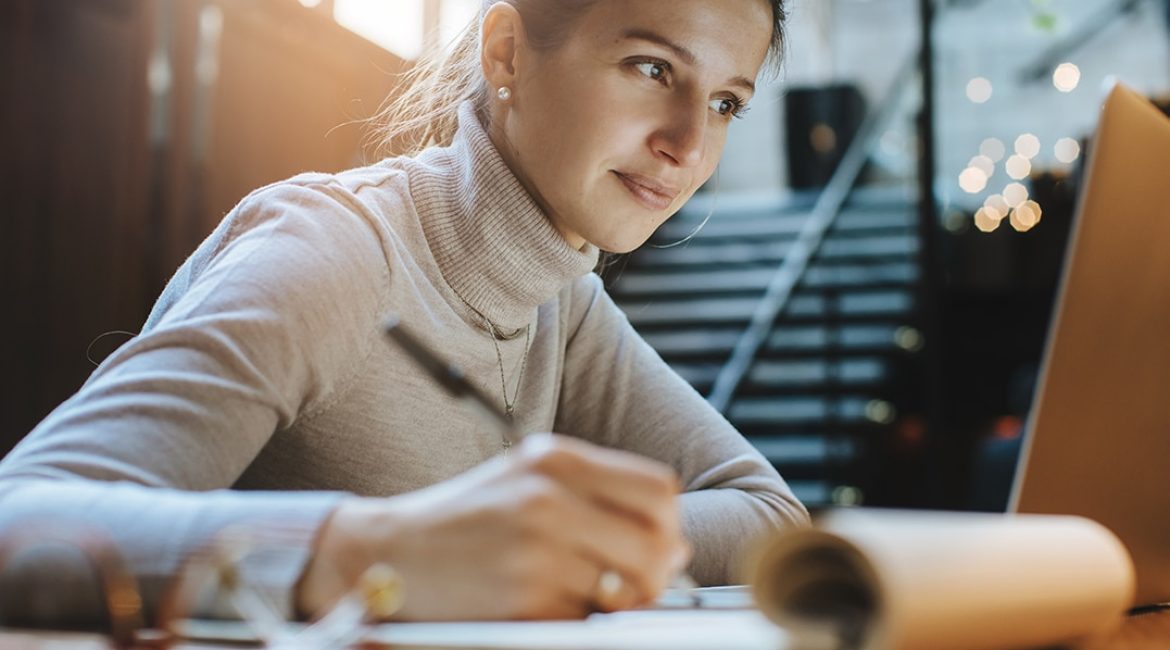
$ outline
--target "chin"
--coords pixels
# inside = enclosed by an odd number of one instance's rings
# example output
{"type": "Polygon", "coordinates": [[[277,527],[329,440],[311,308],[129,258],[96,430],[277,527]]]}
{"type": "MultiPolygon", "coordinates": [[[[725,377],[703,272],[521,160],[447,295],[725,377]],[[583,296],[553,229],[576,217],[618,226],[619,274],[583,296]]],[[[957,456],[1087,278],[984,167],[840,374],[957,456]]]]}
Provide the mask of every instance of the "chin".
{"type": "Polygon", "coordinates": [[[607,209],[600,206],[594,214],[607,214],[608,218],[595,220],[586,223],[593,228],[584,228],[579,232],[584,239],[599,249],[608,253],[623,254],[636,250],[648,241],[653,234],[669,217],[662,214],[650,214],[642,210],[631,210],[624,206],[611,206],[607,209]]]}
{"type": "Polygon", "coordinates": [[[621,246],[623,245],[596,246],[602,251],[613,254],[626,254],[632,252],[641,246],[641,243],[633,245],[629,245],[621,246]]]}
{"type": "Polygon", "coordinates": [[[600,237],[595,240],[591,240],[591,243],[599,249],[606,252],[616,254],[624,254],[632,252],[642,246],[649,238],[652,233],[640,234],[633,234],[627,233],[614,235],[607,237],[600,237]]]}

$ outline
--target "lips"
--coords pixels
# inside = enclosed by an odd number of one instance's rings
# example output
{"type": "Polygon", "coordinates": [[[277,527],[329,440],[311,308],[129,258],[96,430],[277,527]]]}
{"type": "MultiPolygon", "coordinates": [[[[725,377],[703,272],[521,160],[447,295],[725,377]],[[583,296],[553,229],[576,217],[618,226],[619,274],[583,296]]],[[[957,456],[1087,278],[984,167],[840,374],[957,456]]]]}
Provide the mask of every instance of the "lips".
{"type": "Polygon", "coordinates": [[[636,199],[645,206],[653,210],[664,210],[670,207],[679,194],[681,190],[665,184],[651,177],[635,173],[627,173],[612,171],[636,199]]]}

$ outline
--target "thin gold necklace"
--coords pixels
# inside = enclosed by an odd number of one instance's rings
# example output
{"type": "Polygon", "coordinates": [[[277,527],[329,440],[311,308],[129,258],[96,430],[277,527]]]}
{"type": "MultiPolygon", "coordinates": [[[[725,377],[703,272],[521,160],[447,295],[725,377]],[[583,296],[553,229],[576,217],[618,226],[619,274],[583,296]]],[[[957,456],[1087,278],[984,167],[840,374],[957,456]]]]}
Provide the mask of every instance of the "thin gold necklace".
{"type": "MultiPolygon", "coordinates": [[[[502,396],[505,414],[508,419],[512,420],[516,403],[518,398],[526,367],[530,344],[531,323],[525,326],[525,339],[524,350],[516,383],[511,400],[509,400],[503,357],[498,341],[503,338],[495,324],[481,312],[460,296],[458,296],[462,302],[486,324],[493,343],[497,358],[500,373],[502,396]]],[[[512,446],[512,442],[506,438],[502,437],[502,452],[507,453],[512,446]]]]}

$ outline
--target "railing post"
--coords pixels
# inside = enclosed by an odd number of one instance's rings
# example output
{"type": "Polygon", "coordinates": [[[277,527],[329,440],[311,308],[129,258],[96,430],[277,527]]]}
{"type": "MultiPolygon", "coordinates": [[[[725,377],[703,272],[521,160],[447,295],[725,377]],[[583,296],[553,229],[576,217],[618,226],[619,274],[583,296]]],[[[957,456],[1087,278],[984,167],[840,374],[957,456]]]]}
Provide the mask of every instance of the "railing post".
{"type": "Polygon", "coordinates": [[[917,491],[929,501],[926,505],[937,507],[961,505],[956,480],[963,474],[956,465],[961,459],[955,440],[946,434],[946,393],[943,389],[943,350],[939,298],[942,285],[942,265],[938,257],[939,218],[934,190],[936,179],[935,97],[936,91],[934,38],[937,14],[934,0],[919,0],[921,43],[918,57],[922,102],[916,126],[919,144],[918,186],[919,214],[919,271],[918,305],[925,344],[922,383],[926,428],[924,482],[917,491]]]}

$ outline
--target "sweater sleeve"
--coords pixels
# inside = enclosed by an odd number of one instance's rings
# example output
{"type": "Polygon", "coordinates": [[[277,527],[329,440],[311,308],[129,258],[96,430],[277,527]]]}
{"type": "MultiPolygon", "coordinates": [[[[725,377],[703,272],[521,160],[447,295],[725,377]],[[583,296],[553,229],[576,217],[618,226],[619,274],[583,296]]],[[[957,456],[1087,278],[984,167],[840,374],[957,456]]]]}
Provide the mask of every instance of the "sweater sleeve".
{"type": "MultiPolygon", "coordinates": [[[[337,494],[300,492],[282,494],[228,490],[267,443],[296,420],[326,408],[363,364],[382,312],[388,272],[385,255],[369,218],[347,191],[331,183],[274,185],[245,199],[181,269],[158,302],[145,331],[111,355],[75,395],[58,407],[0,463],[0,535],[19,527],[21,516],[94,526],[110,535],[140,583],[149,610],[156,606],[162,583],[196,549],[230,524],[266,528],[277,522],[288,532],[282,539],[300,550],[292,564],[264,579],[286,611],[291,611],[291,590],[305,563],[314,535],[341,497],[337,494]]],[[[64,615],[69,619],[92,620],[93,610],[81,606],[64,615]]]]}
{"type": "Polygon", "coordinates": [[[558,431],[583,437],[603,445],[627,450],[671,464],[680,474],[684,491],[681,501],[684,529],[695,553],[690,572],[705,586],[739,581],[742,561],[753,544],[781,527],[808,523],[808,513],[773,467],[707,401],[673,371],[638,334],[605,291],[600,278],[591,273],[573,286],[563,384],[556,424],[558,431]]]}

